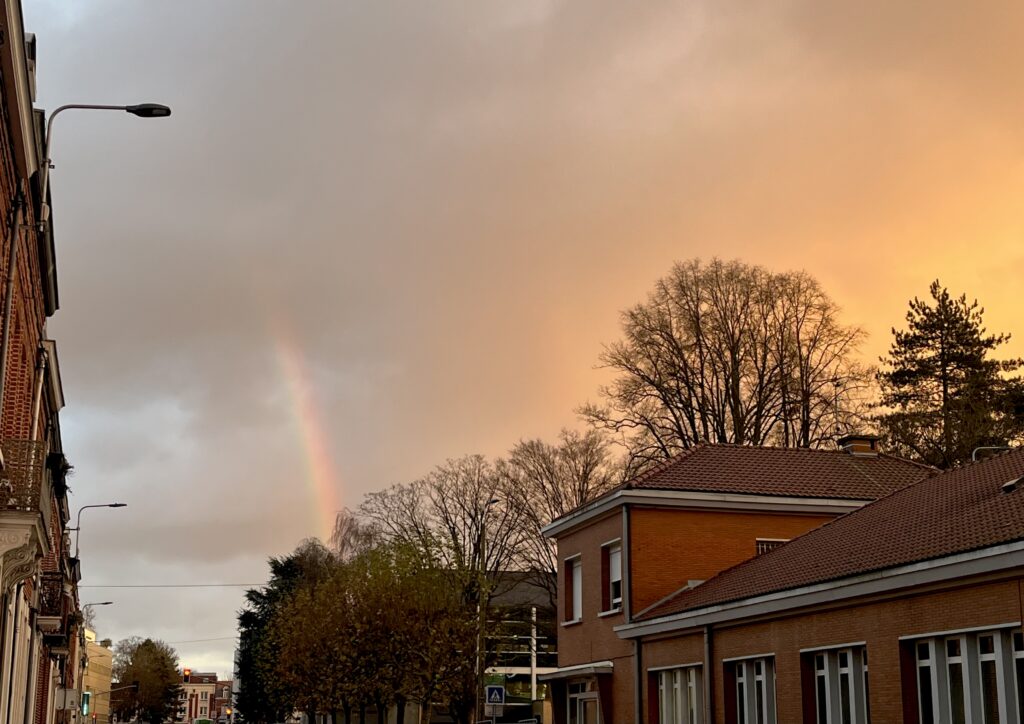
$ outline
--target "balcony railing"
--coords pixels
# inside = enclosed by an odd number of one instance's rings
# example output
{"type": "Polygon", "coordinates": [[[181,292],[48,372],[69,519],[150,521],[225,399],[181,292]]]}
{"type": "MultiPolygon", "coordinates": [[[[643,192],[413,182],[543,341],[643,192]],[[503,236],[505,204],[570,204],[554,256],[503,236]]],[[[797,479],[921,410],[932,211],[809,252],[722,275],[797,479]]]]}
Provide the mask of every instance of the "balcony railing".
{"type": "Polygon", "coordinates": [[[18,440],[8,440],[0,442],[4,464],[0,477],[0,512],[7,511],[38,512],[43,516],[45,529],[48,529],[52,505],[50,488],[45,466],[46,454],[46,443],[42,441],[18,440]]]}

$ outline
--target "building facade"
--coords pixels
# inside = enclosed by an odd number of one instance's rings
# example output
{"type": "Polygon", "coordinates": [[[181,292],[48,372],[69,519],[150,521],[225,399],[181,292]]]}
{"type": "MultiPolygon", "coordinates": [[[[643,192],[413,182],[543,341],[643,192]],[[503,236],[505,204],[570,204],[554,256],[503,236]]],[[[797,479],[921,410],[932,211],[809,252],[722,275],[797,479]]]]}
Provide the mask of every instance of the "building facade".
{"type": "Polygon", "coordinates": [[[68,531],[70,515],[65,477],[70,467],[64,456],[58,419],[63,400],[56,346],[47,336],[47,320],[58,308],[52,223],[40,224],[45,113],[34,108],[36,47],[35,37],[24,32],[20,0],[4,0],[0,5],[0,106],[4,122],[0,126],[0,404],[0,672],[0,724],[70,722],[79,720],[77,696],[81,655],[77,636],[81,618],[77,596],[78,562],[70,557],[68,531]]]}
{"type": "Polygon", "coordinates": [[[112,674],[113,660],[112,643],[109,639],[98,641],[94,631],[85,629],[85,651],[87,659],[83,680],[82,713],[87,723],[110,724],[110,694],[112,687],[112,674]]]}
{"type": "Polygon", "coordinates": [[[214,720],[218,687],[218,678],[216,673],[201,673],[185,669],[182,674],[180,701],[176,721],[181,722],[192,722],[198,719],[207,719],[214,720]]]}
{"type": "Polygon", "coordinates": [[[643,713],[637,721],[666,724],[812,722],[871,722],[1013,724],[1024,722],[1024,631],[1020,628],[1024,606],[1024,450],[1016,450],[925,479],[694,587],[680,590],[617,631],[635,647],[634,664],[641,673],[643,713]]]}
{"type": "Polygon", "coordinates": [[[545,532],[558,540],[559,590],[558,670],[544,677],[550,685],[554,721],[563,724],[609,724],[640,721],[643,715],[644,675],[638,664],[637,644],[618,629],[640,619],[682,588],[698,588],[707,580],[746,560],[766,555],[788,541],[929,475],[932,469],[879,453],[873,437],[844,438],[843,447],[835,452],[702,444],[552,523],[545,532]]]}
{"type": "Polygon", "coordinates": [[[216,722],[220,722],[227,724],[233,721],[234,705],[234,681],[230,680],[217,680],[215,694],[211,710],[212,714],[211,718],[216,722]]]}

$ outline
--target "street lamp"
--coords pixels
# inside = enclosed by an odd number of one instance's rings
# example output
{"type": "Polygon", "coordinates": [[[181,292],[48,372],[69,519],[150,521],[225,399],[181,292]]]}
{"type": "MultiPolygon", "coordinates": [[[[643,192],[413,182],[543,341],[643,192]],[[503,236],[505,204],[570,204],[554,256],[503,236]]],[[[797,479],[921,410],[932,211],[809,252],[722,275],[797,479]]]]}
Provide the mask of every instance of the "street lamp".
{"type": "Polygon", "coordinates": [[[79,509],[76,520],[76,527],[67,530],[72,530],[76,533],[75,540],[75,549],[74,558],[79,558],[79,542],[81,514],[84,510],[92,508],[119,508],[126,507],[127,503],[116,503],[100,504],[86,505],[79,509]]]}
{"type": "Polygon", "coordinates": [[[166,117],[171,115],[171,110],[168,106],[152,103],[143,104],[125,105],[67,104],[59,107],[52,112],[47,123],[44,151],[44,158],[40,171],[41,193],[41,203],[39,223],[40,231],[44,230],[49,218],[49,205],[47,199],[49,172],[52,162],[51,155],[53,122],[57,115],[66,110],[78,109],[83,110],[100,110],[123,111],[141,118],[151,118],[166,117]]]}

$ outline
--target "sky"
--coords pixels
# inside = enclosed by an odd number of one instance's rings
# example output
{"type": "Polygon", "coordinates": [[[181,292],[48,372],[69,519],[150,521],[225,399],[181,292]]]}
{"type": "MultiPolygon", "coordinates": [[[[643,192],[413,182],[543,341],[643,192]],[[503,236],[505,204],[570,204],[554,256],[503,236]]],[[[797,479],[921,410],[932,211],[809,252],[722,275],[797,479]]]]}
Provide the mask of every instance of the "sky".
{"type": "MultiPolygon", "coordinates": [[[[285,554],[304,538],[325,534],[334,511],[392,483],[412,481],[446,458],[472,453],[499,455],[521,438],[550,437],[579,423],[573,410],[594,397],[605,373],[595,368],[602,346],[618,337],[620,311],[639,301],[676,260],[716,256],[812,273],[842,307],[844,321],[867,329],[866,360],[883,353],[911,298],[935,279],[982,301],[990,330],[1024,334],[1018,280],[1024,267],[1024,4],[1017,2],[708,2],[288,0],[23,0],[26,28],[38,36],[38,106],[50,110],[63,103],[167,103],[173,116],[147,121],[120,113],[68,112],[55,123],[52,182],[61,307],[48,326],[58,345],[67,406],[61,417],[65,449],[74,466],[72,507],[121,500],[128,508],[87,510],[82,519],[82,602],[115,600],[96,612],[99,637],[154,636],[175,644],[184,666],[229,674],[242,588],[95,588],[99,585],[263,582],[267,556],[285,554]]],[[[1006,353],[1024,354],[1016,339],[1006,353]]]]}

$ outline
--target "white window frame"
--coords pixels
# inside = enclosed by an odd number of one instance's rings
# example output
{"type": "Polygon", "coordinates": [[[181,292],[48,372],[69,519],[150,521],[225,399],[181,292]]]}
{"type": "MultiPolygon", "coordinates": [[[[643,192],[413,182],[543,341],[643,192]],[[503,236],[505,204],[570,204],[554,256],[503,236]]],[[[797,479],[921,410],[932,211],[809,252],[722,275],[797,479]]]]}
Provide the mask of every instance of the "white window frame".
{"type": "Polygon", "coordinates": [[[810,653],[814,676],[815,717],[817,724],[843,724],[845,714],[853,724],[869,724],[870,720],[868,696],[868,669],[865,645],[856,645],[825,649],[819,649],[810,653]],[[822,705],[819,684],[824,682],[825,698],[825,718],[823,722],[820,716],[822,705]],[[847,682],[848,699],[845,706],[842,700],[842,685],[845,678],[847,682]]]}
{"type": "Polygon", "coordinates": [[[659,724],[703,724],[703,700],[702,665],[691,665],[671,668],[662,668],[650,671],[657,676],[658,688],[659,724]]]}
{"type": "Polygon", "coordinates": [[[982,677],[983,665],[995,662],[997,709],[1000,723],[1017,721],[1020,713],[1022,692],[1018,691],[1015,666],[1018,659],[1024,659],[1024,640],[1018,651],[1013,638],[1021,631],[1003,626],[984,629],[975,628],[967,630],[911,639],[915,664],[915,683],[918,699],[919,720],[924,724],[954,721],[953,715],[950,667],[957,664],[961,669],[964,705],[963,720],[968,724],[993,724],[985,720],[983,704],[982,677]],[[922,669],[927,669],[932,693],[931,707],[933,715],[930,719],[925,717],[920,688],[922,669]],[[981,640],[992,639],[992,652],[982,653],[981,640]],[[954,640],[958,643],[960,653],[950,656],[948,644],[954,640]],[[920,658],[923,650],[928,652],[928,660],[920,658]]]}
{"type": "Polygon", "coordinates": [[[777,724],[775,661],[774,653],[755,657],[729,660],[727,664],[733,667],[736,685],[732,695],[736,697],[737,711],[737,724],[777,724]],[[757,703],[757,692],[759,685],[763,693],[760,708],[757,703]]]}

